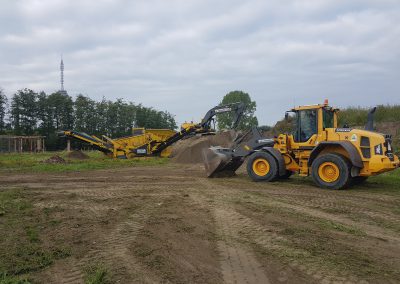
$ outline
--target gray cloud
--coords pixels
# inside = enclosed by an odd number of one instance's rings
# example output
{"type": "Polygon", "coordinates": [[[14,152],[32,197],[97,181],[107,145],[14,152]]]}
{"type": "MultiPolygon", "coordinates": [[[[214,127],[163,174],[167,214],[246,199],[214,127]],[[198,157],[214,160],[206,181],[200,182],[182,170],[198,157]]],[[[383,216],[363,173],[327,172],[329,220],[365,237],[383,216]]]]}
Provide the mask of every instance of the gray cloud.
{"type": "Polygon", "coordinates": [[[9,96],[18,89],[25,87],[52,92],[59,88],[59,59],[62,52],[66,68],[66,87],[71,95],[82,93],[99,100],[103,95],[109,99],[122,98],[172,112],[179,122],[200,118],[207,109],[217,104],[227,92],[237,89],[247,91],[258,104],[257,116],[262,124],[271,124],[282,116],[284,111],[295,104],[309,104],[322,102],[324,98],[329,98],[332,104],[339,106],[355,105],[368,106],[375,104],[400,103],[400,25],[400,5],[397,0],[313,1],[206,1],[160,0],[138,1],[79,1],[34,0],[18,1],[4,0],[0,12],[0,84],[9,96]]]}

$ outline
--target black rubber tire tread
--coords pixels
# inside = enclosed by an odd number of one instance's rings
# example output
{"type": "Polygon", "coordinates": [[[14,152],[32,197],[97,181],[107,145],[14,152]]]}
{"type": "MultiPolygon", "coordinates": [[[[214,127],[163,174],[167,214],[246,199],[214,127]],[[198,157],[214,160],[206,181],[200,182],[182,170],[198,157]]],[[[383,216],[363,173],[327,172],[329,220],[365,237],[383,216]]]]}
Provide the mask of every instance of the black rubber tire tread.
{"type": "Polygon", "coordinates": [[[333,189],[338,190],[347,188],[351,182],[351,164],[349,160],[341,154],[333,153],[328,154],[320,155],[313,161],[312,166],[312,177],[316,185],[322,188],[333,189]],[[337,181],[330,183],[325,182],[319,177],[318,170],[319,166],[325,162],[331,162],[337,165],[339,169],[339,177],[337,181]]]}
{"type": "Polygon", "coordinates": [[[356,177],[352,177],[351,180],[351,185],[358,185],[364,183],[368,178],[369,177],[362,176],[358,176],[356,177]]]}
{"type": "Polygon", "coordinates": [[[294,172],[287,170],[286,169],[286,173],[284,175],[280,176],[279,175],[279,179],[289,179],[291,175],[292,176],[294,173],[294,172]]]}
{"type": "Polygon", "coordinates": [[[278,164],[274,157],[270,154],[266,152],[255,152],[248,158],[247,165],[247,172],[253,181],[273,181],[277,179],[279,177],[278,164]],[[267,160],[270,166],[270,170],[266,175],[262,176],[260,176],[254,173],[252,166],[254,161],[260,158],[267,160]]]}

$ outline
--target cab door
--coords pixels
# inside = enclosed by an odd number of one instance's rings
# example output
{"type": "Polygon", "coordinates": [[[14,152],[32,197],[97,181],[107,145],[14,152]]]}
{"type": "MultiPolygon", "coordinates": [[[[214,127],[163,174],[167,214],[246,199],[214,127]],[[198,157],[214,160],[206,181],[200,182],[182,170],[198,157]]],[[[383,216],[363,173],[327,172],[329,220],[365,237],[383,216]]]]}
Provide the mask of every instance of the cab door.
{"type": "Polygon", "coordinates": [[[299,148],[310,147],[314,147],[316,138],[318,133],[318,109],[306,109],[297,111],[296,120],[296,128],[293,137],[294,143],[298,144],[299,148]]]}

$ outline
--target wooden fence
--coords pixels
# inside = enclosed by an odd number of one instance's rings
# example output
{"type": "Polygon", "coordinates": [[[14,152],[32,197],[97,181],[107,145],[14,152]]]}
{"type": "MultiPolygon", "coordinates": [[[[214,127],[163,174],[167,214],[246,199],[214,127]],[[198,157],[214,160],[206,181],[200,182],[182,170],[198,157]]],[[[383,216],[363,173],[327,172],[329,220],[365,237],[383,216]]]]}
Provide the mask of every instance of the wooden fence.
{"type": "Polygon", "coordinates": [[[17,153],[28,152],[45,152],[45,144],[44,142],[45,136],[18,136],[0,135],[0,152],[4,153],[19,152],[17,153]]]}

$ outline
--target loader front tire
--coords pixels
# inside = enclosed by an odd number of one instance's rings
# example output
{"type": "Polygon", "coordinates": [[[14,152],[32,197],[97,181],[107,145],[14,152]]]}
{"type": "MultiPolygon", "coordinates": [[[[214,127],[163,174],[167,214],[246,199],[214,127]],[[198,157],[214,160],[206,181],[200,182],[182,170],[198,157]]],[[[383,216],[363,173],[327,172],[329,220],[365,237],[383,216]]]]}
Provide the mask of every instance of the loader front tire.
{"type": "Polygon", "coordinates": [[[255,152],[248,158],[247,167],[247,174],[251,177],[253,181],[272,181],[276,180],[279,176],[278,171],[278,164],[274,157],[268,153],[264,152],[255,152]]]}
{"type": "Polygon", "coordinates": [[[335,153],[330,153],[319,156],[313,161],[312,166],[312,177],[314,181],[318,186],[322,188],[333,189],[343,189],[347,187],[350,183],[351,179],[351,165],[349,161],[343,156],[339,154],[335,153]]]}

